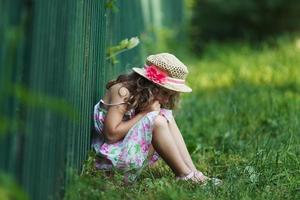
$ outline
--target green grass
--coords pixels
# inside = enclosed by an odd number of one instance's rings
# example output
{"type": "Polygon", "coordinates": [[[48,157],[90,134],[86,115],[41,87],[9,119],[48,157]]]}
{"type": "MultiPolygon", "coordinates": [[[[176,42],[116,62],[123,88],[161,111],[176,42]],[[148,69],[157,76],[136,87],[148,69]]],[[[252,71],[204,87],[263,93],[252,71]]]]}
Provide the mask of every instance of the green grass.
{"type": "Polygon", "coordinates": [[[183,96],[181,108],[175,113],[177,121],[193,159],[198,168],[210,176],[220,177],[225,183],[220,189],[211,186],[203,187],[193,184],[176,182],[171,172],[162,161],[154,168],[145,170],[141,177],[134,185],[123,186],[121,175],[117,175],[113,178],[109,178],[100,171],[93,169],[94,156],[91,152],[89,159],[86,163],[82,176],[74,176],[73,180],[67,189],[65,199],[191,199],[300,199],[300,39],[285,37],[281,37],[270,42],[252,46],[246,43],[216,44],[209,45],[200,57],[185,55],[184,61],[189,67],[191,73],[188,78],[189,85],[193,88],[193,92],[183,96]]]}

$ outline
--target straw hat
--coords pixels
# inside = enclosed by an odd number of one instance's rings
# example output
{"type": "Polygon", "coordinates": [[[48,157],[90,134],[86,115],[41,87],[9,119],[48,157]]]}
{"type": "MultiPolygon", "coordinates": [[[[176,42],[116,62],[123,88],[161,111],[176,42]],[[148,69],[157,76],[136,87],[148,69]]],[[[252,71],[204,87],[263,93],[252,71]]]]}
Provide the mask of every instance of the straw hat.
{"type": "Polygon", "coordinates": [[[146,58],[146,63],[144,68],[132,68],[132,70],[151,81],[163,87],[174,91],[181,92],[190,92],[193,90],[185,84],[185,80],[188,74],[187,67],[177,58],[173,55],[168,53],[158,53],[160,54],[151,55],[146,58]]]}

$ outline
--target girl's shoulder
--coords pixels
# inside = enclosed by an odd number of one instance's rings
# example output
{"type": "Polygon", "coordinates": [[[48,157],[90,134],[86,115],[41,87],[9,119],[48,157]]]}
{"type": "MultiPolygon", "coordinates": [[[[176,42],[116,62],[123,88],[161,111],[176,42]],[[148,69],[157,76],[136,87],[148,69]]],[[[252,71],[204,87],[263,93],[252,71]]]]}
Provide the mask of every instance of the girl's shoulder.
{"type": "Polygon", "coordinates": [[[129,90],[124,86],[125,85],[121,83],[117,83],[115,84],[110,87],[108,93],[109,91],[109,95],[110,99],[109,97],[111,103],[122,102],[120,101],[124,102],[125,100],[125,99],[129,98],[130,94],[129,90]]]}

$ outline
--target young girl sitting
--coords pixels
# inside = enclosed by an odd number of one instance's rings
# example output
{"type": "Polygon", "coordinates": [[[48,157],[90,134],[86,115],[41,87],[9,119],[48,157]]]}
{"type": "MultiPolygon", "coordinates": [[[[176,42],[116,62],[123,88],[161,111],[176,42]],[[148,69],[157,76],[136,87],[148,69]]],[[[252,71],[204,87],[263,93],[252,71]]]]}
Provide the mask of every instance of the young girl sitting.
{"type": "Polygon", "coordinates": [[[93,141],[93,147],[99,157],[97,168],[106,170],[117,169],[125,172],[125,181],[130,182],[135,180],[145,166],[153,163],[161,157],[168,165],[172,170],[178,180],[189,180],[199,183],[205,183],[209,180],[212,180],[196,169],[191,158],[179,129],[173,117],[172,112],[178,101],[180,92],[190,92],[193,90],[185,84],[185,79],[188,73],[187,67],[178,59],[174,55],[167,53],[161,53],[147,57],[145,68],[133,68],[133,72],[129,74],[120,75],[117,79],[109,82],[106,87],[107,91],[104,97],[94,106],[94,119],[97,136],[93,141]]]}

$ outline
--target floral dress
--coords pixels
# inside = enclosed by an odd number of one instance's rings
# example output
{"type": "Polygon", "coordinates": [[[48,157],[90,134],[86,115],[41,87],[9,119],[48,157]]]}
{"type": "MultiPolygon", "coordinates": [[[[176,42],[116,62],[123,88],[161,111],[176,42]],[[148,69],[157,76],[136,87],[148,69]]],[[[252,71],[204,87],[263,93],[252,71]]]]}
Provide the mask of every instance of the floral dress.
{"type": "MultiPolygon", "coordinates": [[[[169,121],[172,116],[172,110],[165,109],[161,109],[161,111],[153,111],[148,113],[142,118],[130,129],[126,135],[122,140],[112,144],[109,144],[105,142],[103,131],[104,122],[107,112],[102,105],[104,104],[109,106],[113,104],[107,104],[101,99],[94,107],[94,125],[97,133],[96,137],[92,140],[92,146],[95,151],[100,158],[97,163],[96,167],[99,169],[105,169],[109,170],[113,169],[117,169],[125,172],[125,181],[131,182],[135,180],[146,165],[152,164],[159,159],[159,155],[155,151],[153,155],[148,156],[150,149],[151,145],[153,128],[154,120],[157,115],[162,115],[169,121]]],[[[123,120],[125,121],[131,119],[134,115],[134,110],[130,110],[125,113],[123,120]]]]}

